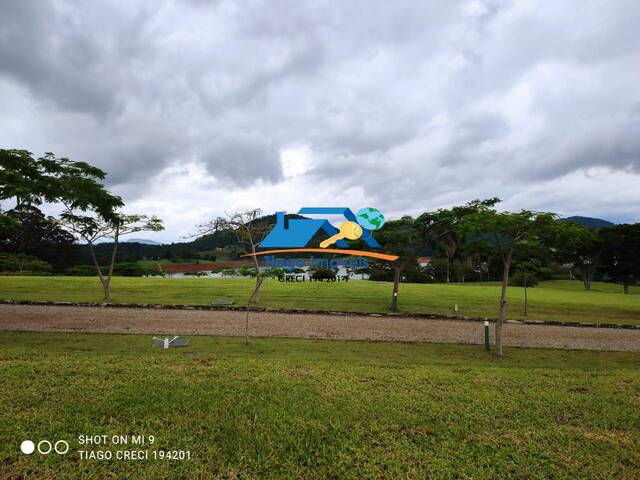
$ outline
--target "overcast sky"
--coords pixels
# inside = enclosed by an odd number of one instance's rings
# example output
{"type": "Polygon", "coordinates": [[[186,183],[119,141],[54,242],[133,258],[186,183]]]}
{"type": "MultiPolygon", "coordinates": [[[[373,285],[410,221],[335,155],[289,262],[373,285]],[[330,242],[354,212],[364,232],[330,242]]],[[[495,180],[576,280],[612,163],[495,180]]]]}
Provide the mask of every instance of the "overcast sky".
{"type": "Polygon", "coordinates": [[[169,242],[194,231],[194,225],[224,212],[260,207],[267,213],[309,206],[379,207],[390,218],[498,195],[504,200],[501,208],[548,210],[562,214],[595,216],[616,221],[640,221],[640,0],[568,1],[332,1],[93,1],[7,0],[0,2],[0,148],[25,148],[40,156],[45,150],[106,169],[109,189],[125,198],[126,211],[155,214],[165,219],[167,231],[145,237],[169,242]]]}

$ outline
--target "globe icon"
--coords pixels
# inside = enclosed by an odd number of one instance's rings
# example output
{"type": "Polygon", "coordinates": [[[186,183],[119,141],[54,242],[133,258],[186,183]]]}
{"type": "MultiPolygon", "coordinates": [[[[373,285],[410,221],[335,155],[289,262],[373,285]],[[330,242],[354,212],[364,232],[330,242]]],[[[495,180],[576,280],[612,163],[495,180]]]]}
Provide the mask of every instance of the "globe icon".
{"type": "Polygon", "coordinates": [[[369,207],[366,207],[359,210],[356,215],[358,223],[363,227],[369,230],[377,230],[381,228],[384,224],[385,220],[383,214],[377,209],[369,207]]]}

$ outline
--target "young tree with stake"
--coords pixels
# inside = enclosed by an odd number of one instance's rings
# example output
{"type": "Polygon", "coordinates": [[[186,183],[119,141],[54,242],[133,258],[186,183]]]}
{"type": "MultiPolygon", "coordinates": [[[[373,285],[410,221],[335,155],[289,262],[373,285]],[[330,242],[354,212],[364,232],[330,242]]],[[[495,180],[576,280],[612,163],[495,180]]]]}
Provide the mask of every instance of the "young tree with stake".
{"type": "Polygon", "coordinates": [[[502,261],[503,268],[501,292],[499,311],[495,329],[495,348],[498,355],[503,355],[503,325],[506,318],[507,291],[514,250],[517,246],[527,242],[536,242],[544,237],[548,239],[548,234],[555,221],[555,215],[551,213],[535,212],[524,210],[518,213],[498,212],[493,209],[484,209],[464,218],[461,226],[464,232],[470,235],[480,236],[491,235],[494,241],[494,245],[502,261]]]}
{"type": "Polygon", "coordinates": [[[262,217],[262,210],[258,208],[246,211],[228,214],[224,217],[218,217],[206,223],[198,225],[198,236],[226,231],[230,231],[234,233],[238,242],[253,254],[252,257],[256,273],[256,281],[255,288],[250,300],[259,303],[260,299],[260,287],[263,279],[260,272],[258,259],[256,253],[260,243],[268,232],[271,226],[262,217]]]}
{"type": "Polygon", "coordinates": [[[209,234],[222,231],[232,231],[235,235],[239,243],[251,252],[256,274],[256,279],[255,286],[246,304],[245,328],[245,343],[248,343],[249,313],[252,302],[258,304],[260,300],[260,289],[264,278],[260,271],[258,259],[256,255],[257,249],[265,236],[272,226],[262,218],[262,210],[258,208],[246,211],[228,214],[224,217],[218,217],[211,221],[204,224],[198,225],[199,231],[198,235],[209,234]]]}

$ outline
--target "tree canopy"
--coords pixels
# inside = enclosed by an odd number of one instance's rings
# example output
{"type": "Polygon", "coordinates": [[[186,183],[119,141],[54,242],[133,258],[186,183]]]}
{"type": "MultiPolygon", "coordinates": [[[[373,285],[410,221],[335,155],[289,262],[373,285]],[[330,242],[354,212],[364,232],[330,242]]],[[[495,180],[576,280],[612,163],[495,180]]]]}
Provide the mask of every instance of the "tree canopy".
{"type": "MultiPolygon", "coordinates": [[[[101,182],[107,177],[104,171],[87,163],[72,161],[66,158],[56,158],[54,154],[49,152],[36,160],[30,151],[14,149],[0,149],[0,200],[14,199],[16,207],[24,205],[39,205],[45,202],[52,203],[59,202],[64,204],[67,208],[83,210],[93,209],[105,218],[112,215],[115,210],[123,205],[122,199],[110,193],[101,182]]],[[[12,224],[12,220],[0,211],[0,221],[12,224]]]]}

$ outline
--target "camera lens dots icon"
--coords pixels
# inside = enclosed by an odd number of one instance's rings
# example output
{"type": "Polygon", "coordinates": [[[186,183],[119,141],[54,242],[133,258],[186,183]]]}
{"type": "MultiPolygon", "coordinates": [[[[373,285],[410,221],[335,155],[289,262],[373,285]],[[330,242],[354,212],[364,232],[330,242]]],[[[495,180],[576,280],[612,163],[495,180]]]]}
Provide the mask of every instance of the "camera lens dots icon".
{"type": "Polygon", "coordinates": [[[29,440],[26,440],[21,443],[21,450],[23,453],[28,455],[33,453],[35,450],[35,445],[33,441],[29,440]]]}

